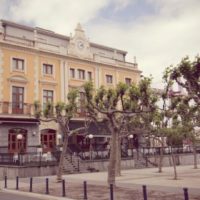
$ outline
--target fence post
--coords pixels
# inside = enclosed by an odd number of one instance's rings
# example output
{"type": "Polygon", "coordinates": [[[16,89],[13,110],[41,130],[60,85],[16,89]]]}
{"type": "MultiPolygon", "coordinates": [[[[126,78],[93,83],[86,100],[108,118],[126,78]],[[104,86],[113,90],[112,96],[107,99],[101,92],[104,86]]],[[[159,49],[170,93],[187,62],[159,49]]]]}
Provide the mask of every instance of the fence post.
{"type": "Polygon", "coordinates": [[[17,175],[16,180],[16,190],[20,189],[19,188],[19,177],[17,175]]]}
{"type": "Polygon", "coordinates": [[[7,176],[5,176],[4,181],[5,179],[5,183],[4,188],[7,188],[7,176]]]}
{"type": "Polygon", "coordinates": [[[78,172],[80,172],[80,167],[79,158],[78,161],[78,172]]]}
{"type": "Polygon", "coordinates": [[[87,200],[87,182],[85,181],[83,182],[84,188],[84,200],[87,200]]]}
{"type": "Polygon", "coordinates": [[[184,200],[189,200],[188,189],[189,188],[183,188],[184,192],[184,200]]]}
{"type": "Polygon", "coordinates": [[[65,185],[65,180],[62,180],[62,196],[65,197],[66,196],[65,185]]]}
{"type": "Polygon", "coordinates": [[[144,200],[147,200],[147,192],[146,185],[141,186],[143,187],[143,194],[144,200]]]}
{"type": "Polygon", "coordinates": [[[32,190],[33,178],[31,176],[30,181],[30,185],[29,192],[32,192],[32,190]]]}
{"type": "Polygon", "coordinates": [[[110,184],[110,200],[114,200],[113,191],[113,184],[110,184]]]}
{"type": "Polygon", "coordinates": [[[50,179],[46,178],[46,194],[49,194],[49,180],[50,179]]]}

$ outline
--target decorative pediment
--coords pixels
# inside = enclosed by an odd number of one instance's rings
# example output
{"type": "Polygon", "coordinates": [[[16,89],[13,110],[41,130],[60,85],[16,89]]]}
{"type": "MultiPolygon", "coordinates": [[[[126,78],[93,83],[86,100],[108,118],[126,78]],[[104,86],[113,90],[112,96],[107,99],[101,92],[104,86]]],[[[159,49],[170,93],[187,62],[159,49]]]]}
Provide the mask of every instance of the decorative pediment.
{"type": "Polygon", "coordinates": [[[80,24],[79,22],[76,28],[74,36],[70,38],[70,41],[68,49],[68,54],[82,58],[91,59],[93,58],[93,55],[90,49],[90,44],[88,39],[85,35],[85,33],[80,24]]]}
{"type": "Polygon", "coordinates": [[[41,80],[38,82],[44,85],[48,85],[55,86],[57,85],[57,82],[55,81],[41,80]]]}
{"type": "Polygon", "coordinates": [[[26,77],[19,75],[14,75],[8,78],[9,83],[10,82],[15,82],[27,84],[28,83],[28,79],[26,77]]]}

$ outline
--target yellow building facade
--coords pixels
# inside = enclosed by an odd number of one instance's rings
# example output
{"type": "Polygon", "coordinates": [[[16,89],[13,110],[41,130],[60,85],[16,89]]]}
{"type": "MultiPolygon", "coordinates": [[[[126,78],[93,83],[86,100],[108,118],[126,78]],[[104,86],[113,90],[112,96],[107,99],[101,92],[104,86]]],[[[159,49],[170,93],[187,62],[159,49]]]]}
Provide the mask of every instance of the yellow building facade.
{"type": "Polygon", "coordinates": [[[39,28],[30,27],[3,20],[0,23],[0,139],[0,145],[1,151],[14,153],[20,150],[29,151],[41,144],[46,152],[59,142],[59,126],[55,123],[40,123],[33,115],[33,105],[35,101],[39,101],[43,107],[48,102],[56,103],[57,102],[66,102],[68,91],[72,88],[80,88],[85,81],[92,80],[97,89],[102,85],[109,87],[113,87],[120,82],[124,82],[128,84],[139,81],[141,71],[139,71],[136,63],[130,63],[125,61],[127,52],[95,43],[90,42],[80,24],[77,25],[74,35],[69,37],[55,33],[52,31],[39,28]],[[23,139],[19,142],[19,134],[21,134],[23,139]]]}

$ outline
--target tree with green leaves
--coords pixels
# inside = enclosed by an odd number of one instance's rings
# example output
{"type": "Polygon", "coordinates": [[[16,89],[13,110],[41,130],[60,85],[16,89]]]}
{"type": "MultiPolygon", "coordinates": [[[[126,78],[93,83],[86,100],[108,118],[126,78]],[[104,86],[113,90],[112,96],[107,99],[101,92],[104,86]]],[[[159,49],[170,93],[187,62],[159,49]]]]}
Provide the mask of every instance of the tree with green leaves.
{"type": "Polygon", "coordinates": [[[199,136],[198,133],[195,128],[200,126],[200,57],[198,56],[197,56],[194,61],[190,61],[189,57],[187,57],[183,58],[181,62],[175,67],[171,66],[166,69],[165,77],[168,79],[168,83],[172,85],[176,84],[177,85],[181,88],[182,93],[183,94],[179,95],[177,110],[178,114],[181,119],[182,126],[187,130],[187,139],[191,140],[193,144],[194,160],[194,168],[197,168],[197,162],[196,145],[196,141],[199,136]]]}
{"type": "Polygon", "coordinates": [[[200,58],[198,55],[193,62],[187,57],[183,58],[181,62],[176,67],[170,66],[172,67],[167,68],[166,72],[166,76],[168,76],[169,77],[171,81],[175,81],[178,85],[185,89],[187,93],[187,96],[194,100],[195,104],[199,105],[200,103],[200,58]]]}
{"type": "Polygon", "coordinates": [[[57,174],[57,180],[60,181],[62,180],[64,157],[67,152],[68,145],[68,141],[69,137],[80,132],[87,132],[87,129],[89,125],[89,121],[85,120],[85,126],[76,129],[70,130],[70,126],[69,126],[72,119],[72,118],[76,116],[78,107],[77,105],[78,91],[76,90],[71,90],[68,94],[68,101],[67,103],[59,102],[54,107],[52,103],[47,103],[44,109],[45,110],[41,110],[41,105],[40,107],[39,102],[35,102],[34,106],[35,108],[35,115],[40,121],[45,122],[49,122],[54,121],[58,123],[61,130],[63,134],[64,139],[63,140],[63,148],[60,156],[57,174]]]}
{"type": "Polygon", "coordinates": [[[94,121],[103,120],[106,124],[108,128],[111,135],[110,148],[110,156],[108,168],[108,184],[112,184],[115,185],[115,178],[117,174],[117,166],[119,166],[117,163],[121,157],[121,141],[120,141],[122,134],[127,133],[127,126],[134,117],[142,113],[147,113],[151,112],[156,109],[156,103],[157,99],[150,87],[151,83],[151,78],[143,78],[137,85],[133,84],[129,86],[123,83],[119,83],[115,88],[109,88],[107,89],[103,86],[96,90],[94,88],[91,82],[86,83],[83,87],[85,92],[86,102],[87,111],[89,115],[94,121]]]}

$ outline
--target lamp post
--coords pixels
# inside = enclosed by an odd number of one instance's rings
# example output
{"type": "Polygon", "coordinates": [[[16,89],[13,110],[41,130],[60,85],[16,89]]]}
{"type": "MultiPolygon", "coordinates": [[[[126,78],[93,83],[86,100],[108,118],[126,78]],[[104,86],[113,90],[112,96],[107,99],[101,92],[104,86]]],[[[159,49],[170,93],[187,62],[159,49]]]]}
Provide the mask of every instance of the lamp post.
{"type": "Polygon", "coordinates": [[[23,135],[21,134],[17,134],[18,146],[19,153],[21,153],[22,149],[22,143],[23,135]]]}
{"type": "Polygon", "coordinates": [[[62,135],[61,134],[57,134],[58,144],[60,148],[61,151],[61,143],[62,135]]]}
{"type": "MultiPolygon", "coordinates": [[[[130,134],[128,137],[129,140],[132,141],[134,136],[132,135],[134,134],[130,134]]],[[[132,154],[132,158],[133,156],[133,146],[131,144],[131,146],[132,152],[131,150],[132,154]]]]}
{"type": "Polygon", "coordinates": [[[22,151],[22,146],[23,144],[22,143],[23,135],[19,133],[18,135],[17,133],[17,138],[16,136],[18,143],[17,141],[18,147],[18,160],[20,166],[20,154],[22,151]]]}
{"type": "Polygon", "coordinates": [[[89,148],[90,154],[90,164],[92,161],[92,140],[94,136],[92,135],[94,134],[89,134],[88,137],[90,140],[90,144],[89,148]]]}

